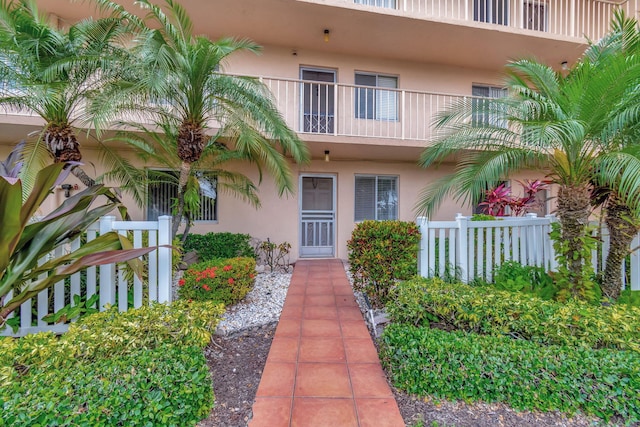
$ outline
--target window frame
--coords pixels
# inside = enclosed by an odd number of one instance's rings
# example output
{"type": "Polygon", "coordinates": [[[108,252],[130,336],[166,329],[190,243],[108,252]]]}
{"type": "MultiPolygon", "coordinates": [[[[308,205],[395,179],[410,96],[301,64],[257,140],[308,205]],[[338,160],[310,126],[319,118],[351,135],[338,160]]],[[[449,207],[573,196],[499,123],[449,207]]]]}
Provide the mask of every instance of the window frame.
{"type": "Polygon", "coordinates": [[[374,72],[354,71],[354,115],[355,119],[364,120],[372,120],[384,122],[399,122],[399,76],[395,75],[374,72]],[[380,113],[381,94],[386,94],[393,103],[393,109],[392,114],[387,114],[392,110],[388,108],[384,117],[380,113]],[[375,77],[375,85],[363,84],[357,82],[359,76],[366,77],[375,77]],[[395,87],[390,87],[380,86],[380,78],[393,79],[395,82],[395,87]],[[369,99],[372,99],[372,105],[369,109],[369,99]],[[364,94],[364,102],[360,101],[364,94]]]}
{"type": "Polygon", "coordinates": [[[373,220],[377,221],[382,220],[397,220],[399,217],[399,183],[400,179],[399,175],[381,174],[369,174],[363,173],[354,175],[354,222],[357,223],[367,220],[373,220]],[[393,215],[393,218],[380,219],[380,214],[378,204],[379,180],[380,178],[393,179],[395,186],[395,203],[393,215]],[[358,178],[374,178],[373,205],[374,218],[367,218],[366,215],[362,218],[358,218],[358,178]]]}
{"type": "MultiPolygon", "coordinates": [[[[471,93],[472,91],[472,103],[478,103],[483,101],[483,99],[497,99],[509,96],[507,88],[490,84],[476,83],[472,83],[471,93]],[[487,89],[490,95],[478,95],[473,93],[478,89],[487,89]],[[495,91],[501,95],[499,96],[491,96],[495,91]]],[[[504,128],[508,128],[508,123],[491,117],[490,113],[479,113],[472,111],[472,121],[473,125],[490,125],[504,128]]]]}
{"type": "MultiPolygon", "coordinates": [[[[213,199],[205,195],[200,192],[201,202],[201,216],[203,209],[203,200],[213,200],[208,209],[208,211],[213,213],[213,219],[207,218],[208,219],[192,218],[193,223],[206,224],[218,223],[219,219],[218,206],[219,194],[217,185],[218,181],[217,177],[212,175],[209,177],[215,181],[215,187],[216,197],[213,199]]],[[[176,180],[175,186],[176,188],[176,193],[171,194],[177,194],[177,179],[179,175],[179,171],[161,167],[147,167],[146,170],[147,177],[149,176],[149,172],[154,171],[175,174],[176,180]]],[[[150,214],[151,200],[151,195],[150,184],[147,180],[145,207],[145,218],[148,220],[154,216],[150,214]]],[[[157,183],[156,185],[173,185],[173,183],[167,181],[165,182],[157,183]]],[[[170,209],[168,213],[158,212],[158,216],[165,215],[172,215],[170,209]]],[[[199,171],[195,173],[207,174],[207,171],[199,171]]],[[[181,221],[185,221],[184,217],[181,221]]]]}

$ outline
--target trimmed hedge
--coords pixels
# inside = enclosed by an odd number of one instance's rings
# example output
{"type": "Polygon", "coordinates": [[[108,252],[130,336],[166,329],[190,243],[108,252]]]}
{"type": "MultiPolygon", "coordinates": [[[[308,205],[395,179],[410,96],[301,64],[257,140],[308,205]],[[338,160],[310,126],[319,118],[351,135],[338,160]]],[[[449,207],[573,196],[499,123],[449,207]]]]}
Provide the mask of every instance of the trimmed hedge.
{"type": "Polygon", "coordinates": [[[200,261],[207,261],[220,258],[247,257],[256,258],[254,248],[250,245],[251,236],[247,234],[230,233],[226,232],[216,233],[211,232],[204,234],[198,234],[190,233],[187,237],[183,247],[184,252],[197,251],[200,261]]]}
{"type": "Polygon", "coordinates": [[[381,339],[381,360],[391,372],[391,377],[395,386],[409,393],[421,396],[429,395],[450,400],[503,402],[519,410],[563,411],[569,413],[580,411],[606,419],[617,416],[629,423],[640,421],[640,355],[634,352],[538,345],[531,342],[503,337],[483,336],[461,332],[448,332],[409,325],[393,324],[386,328],[381,339]]]}
{"type": "Polygon", "coordinates": [[[201,347],[184,347],[171,344],[163,344],[153,349],[136,349],[127,354],[111,358],[99,359],[86,364],[78,363],[56,368],[45,363],[33,367],[23,376],[18,376],[0,390],[0,403],[3,409],[0,426],[177,426],[194,425],[209,413],[213,404],[213,394],[210,374],[201,347]]]}
{"type": "Polygon", "coordinates": [[[183,277],[178,283],[178,295],[184,299],[198,301],[212,301],[232,305],[242,300],[253,287],[255,275],[256,261],[252,258],[232,258],[207,261],[192,265],[185,273],[183,277]]]}
{"type": "Polygon", "coordinates": [[[445,284],[441,279],[415,279],[398,284],[394,290],[387,311],[392,321],[426,327],[431,322],[439,322],[447,328],[493,335],[505,334],[546,344],[625,349],[640,352],[640,308],[624,306],[594,306],[584,302],[572,300],[564,303],[543,300],[534,296],[496,290],[489,287],[478,288],[460,284],[445,284]]]}
{"type": "Polygon", "coordinates": [[[115,307],[105,312],[88,316],[71,325],[68,332],[59,337],[51,333],[32,334],[20,339],[0,338],[0,405],[3,409],[0,425],[58,426],[147,426],[151,425],[174,426],[193,425],[210,411],[213,403],[213,393],[210,376],[202,350],[209,342],[212,333],[224,312],[224,306],[213,302],[195,303],[178,301],[170,305],[157,304],[121,313],[115,307]]]}
{"type": "Polygon", "coordinates": [[[355,288],[366,293],[374,306],[381,307],[388,301],[388,293],[398,280],[409,279],[417,274],[417,256],[419,251],[420,233],[419,229],[415,223],[395,220],[379,221],[367,220],[357,224],[347,245],[349,252],[350,271],[352,275],[355,288]]]}

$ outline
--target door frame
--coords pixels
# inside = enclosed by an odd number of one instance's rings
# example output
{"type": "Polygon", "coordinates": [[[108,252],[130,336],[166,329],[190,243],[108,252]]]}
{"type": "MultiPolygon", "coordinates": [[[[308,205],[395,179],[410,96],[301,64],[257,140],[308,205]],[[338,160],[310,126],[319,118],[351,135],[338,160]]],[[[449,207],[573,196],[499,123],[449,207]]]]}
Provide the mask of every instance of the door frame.
{"type": "Polygon", "coordinates": [[[302,173],[299,175],[298,190],[299,195],[298,200],[298,222],[297,226],[298,230],[299,254],[298,254],[300,258],[309,258],[320,257],[327,258],[336,256],[337,219],[337,174],[333,173],[302,173]],[[307,255],[303,254],[302,227],[302,220],[303,184],[303,179],[306,178],[332,178],[332,195],[333,217],[333,223],[332,250],[330,255],[307,255]]]}

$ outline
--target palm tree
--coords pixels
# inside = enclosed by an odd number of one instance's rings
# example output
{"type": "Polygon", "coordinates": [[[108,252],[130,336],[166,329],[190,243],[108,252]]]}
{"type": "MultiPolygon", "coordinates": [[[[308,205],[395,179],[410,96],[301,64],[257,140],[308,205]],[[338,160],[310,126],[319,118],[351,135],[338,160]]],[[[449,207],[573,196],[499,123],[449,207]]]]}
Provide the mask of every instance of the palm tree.
{"type": "MultiPolygon", "coordinates": [[[[260,169],[265,168],[273,177],[281,194],[294,191],[294,184],[287,157],[298,163],[305,163],[308,159],[308,148],[286,124],[275,106],[269,91],[258,79],[228,75],[222,72],[222,66],[229,55],[241,51],[257,52],[260,48],[251,41],[226,38],[215,41],[193,34],[192,23],[185,9],[174,0],[165,0],[165,9],[146,0],[134,2],[146,11],[149,25],[110,0],[97,0],[102,7],[119,13],[129,21],[136,24],[140,32],[134,52],[136,58],[127,71],[129,78],[123,80],[94,105],[95,120],[98,127],[113,119],[113,115],[100,109],[105,105],[117,105],[118,114],[139,113],[165,132],[165,136],[176,146],[171,153],[179,159],[178,197],[174,216],[173,235],[177,234],[181,219],[185,216],[185,196],[190,178],[196,165],[203,168],[216,167],[223,161],[239,159],[255,163],[260,169]],[[210,164],[200,160],[207,151],[218,153],[216,164],[210,164]],[[213,137],[208,133],[214,121],[220,129],[213,137]]],[[[245,194],[251,201],[254,197],[251,186],[246,185],[249,178],[242,178],[243,185],[238,186],[231,181],[231,189],[240,192],[251,190],[245,194]]],[[[225,176],[218,167],[219,177],[224,181],[225,176]]]]}
{"type": "Polygon", "coordinates": [[[455,173],[437,181],[423,190],[416,205],[418,212],[431,215],[446,196],[452,195],[454,199],[469,202],[479,199],[485,189],[519,170],[534,169],[545,171],[551,182],[558,185],[557,212],[562,232],[557,242],[561,250],[559,272],[570,297],[592,298],[591,292],[589,252],[587,248],[591,182],[596,174],[599,184],[623,190],[619,193],[634,213],[640,212],[640,157],[630,150],[622,151],[621,139],[640,122],[640,112],[636,103],[640,78],[640,58],[634,56],[604,55],[595,62],[586,56],[564,76],[545,65],[528,59],[508,63],[506,83],[510,96],[497,99],[462,101],[437,117],[436,127],[439,137],[421,154],[420,165],[425,168],[439,163],[453,155],[458,156],[455,173]],[[478,117],[492,117],[492,120],[478,120],[478,117]]]}
{"type": "MultiPolygon", "coordinates": [[[[124,51],[118,47],[118,42],[127,35],[127,29],[121,19],[113,16],[96,20],[90,18],[74,24],[63,30],[51,23],[50,18],[39,12],[35,0],[1,0],[0,5],[0,78],[4,83],[0,92],[0,105],[36,114],[44,120],[45,124],[39,138],[25,147],[25,184],[32,182],[36,172],[47,162],[49,154],[56,163],[81,161],[82,157],[74,125],[85,120],[84,107],[91,94],[99,90],[109,79],[114,78],[120,68],[113,63],[124,51]]],[[[87,175],[80,167],[74,167],[72,172],[87,187],[94,185],[96,181],[87,175]]]]}

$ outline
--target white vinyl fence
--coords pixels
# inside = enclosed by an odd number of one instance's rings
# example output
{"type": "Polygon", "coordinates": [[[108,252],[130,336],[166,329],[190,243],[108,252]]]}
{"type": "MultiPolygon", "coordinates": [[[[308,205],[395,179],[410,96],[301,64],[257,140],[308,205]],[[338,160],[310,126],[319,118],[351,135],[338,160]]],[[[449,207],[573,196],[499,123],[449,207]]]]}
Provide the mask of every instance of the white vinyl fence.
{"type": "MultiPolygon", "coordinates": [[[[53,324],[45,321],[43,317],[57,312],[68,305],[74,306],[74,295],[79,295],[83,305],[95,295],[99,297],[93,308],[103,311],[107,305],[117,305],[120,311],[125,311],[155,302],[170,302],[172,281],[172,249],[168,247],[160,247],[143,257],[143,280],[118,268],[115,264],[111,264],[88,268],[74,274],[67,280],[56,283],[53,288],[41,291],[37,296],[25,302],[10,317],[20,316],[19,329],[14,333],[10,326],[0,331],[0,335],[13,336],[17,337],[42,331],[65,332],[68,328],[68,323],[53,324]]],[[[171,245],[171,216],[160,216],[157,221],[116,221],[114,216],[105,216],[87,230],[85,234],[57,249],[56,253],[51,253],[49,257],[61,256],[64,252],[79,248],[83,241],[91,241],[99,235],[112,231],[132,237],[134,248],[165,245],[171,245]]]]}
{"type": "MultiPolygon", "coordinates": [[[[465,284],[478,276],[490,281],[494,269],[507,261],[515,261],[524,265],[541,266],[548,272],[556,269],[555,253],[549,234],[552,222],[557,221],[553,215],[539,218],[533,213],[523,217],[507,217],[489,221],[474,221],[459,214],[454,221],[430,221],[423,217],[416,219],[422,235],[419,263],[420,275],[424,277],[440,276],[459,277],[465,284]]],[[[640,251],[634,250],[623,268],[624,285],[634,290],[640,290],[640,251]]],[[[593,253],[592,259],[596,272],[603,270],[608,250],[608,235],[604,227],[599,237],[602,242],[593,253]]],[[[636,236],[630,248],[637,248],[640,244],[640,237],[636,236]]]]}

